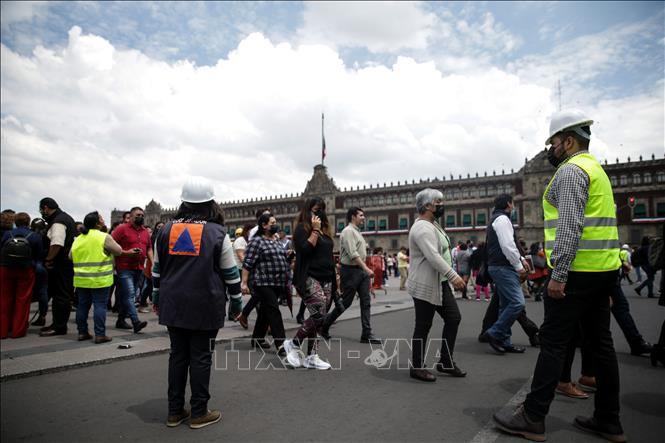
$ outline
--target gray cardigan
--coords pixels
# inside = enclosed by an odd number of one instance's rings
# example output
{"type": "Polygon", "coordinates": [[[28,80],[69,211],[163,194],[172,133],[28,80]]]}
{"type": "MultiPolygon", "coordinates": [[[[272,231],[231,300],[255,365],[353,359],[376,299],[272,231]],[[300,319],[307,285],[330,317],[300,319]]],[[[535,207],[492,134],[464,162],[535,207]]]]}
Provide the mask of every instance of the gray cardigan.
{"type": "Polygon", "coordinates": [[[437,229],[444,230],[440,226],[423,219],[418,218],[409,231],[409,250],[410,257],[408,281],[408,292],[410,296],[440,306],[442,305],[441,275],[445,276],[450,281],[459,276],[455,271],[442,257],[440,252],[444,245],[440,244],[439,236],[436,231],[437,229]]]}

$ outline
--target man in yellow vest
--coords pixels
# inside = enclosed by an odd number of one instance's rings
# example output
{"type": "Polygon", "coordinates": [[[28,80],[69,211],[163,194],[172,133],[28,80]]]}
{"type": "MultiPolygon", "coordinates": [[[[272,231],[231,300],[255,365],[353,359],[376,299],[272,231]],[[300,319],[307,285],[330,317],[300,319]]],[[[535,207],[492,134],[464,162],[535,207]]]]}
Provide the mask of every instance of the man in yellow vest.
{"type": "Polygon", "coordinates": [[[76,320],[79,334],[78,341],[89,340],[93,338],[88,331],[87,319],[91,305],[94,304],[94,342],[98,344],[112,341],[111,337],[106,336],[105,326],[107,302],[110,295],[109,290],[113,283],[113,256],[126,255],[136,255],[141,251],[137,250],[124,251],[118,243],[108,234],[101,231],[104,227],[104,221],[101,215],[96,211],[85,215],[81,234],[74,240],[70,253],[70,257],[73,263],[74,273],[74,285],[77,289],[79,298],[76,314],[76,320]]]}
{"type": "Polygon", "coordinates": [[[550,146],[547,158],[557,169],[543,196],[545,253],[551,271],[546,293],[544,321],[540,331],[541,346],[530,391],[523,404],[512,411],[501,411],[493,416],[499,429],[535,441],[545,441],[545,418],[555,394],[567,348],[579,323],[592,350],[596,367],[596,381],[595,410],[592,417],[575,417],[574,425],[581,430],[597,434],[610,441],[620,443],[626,441],[619,418],[619,370],[610,330],[610,295],[616,282],[620,265],[616,212],[611,184],[601,165],[588,151],[592,121],[578,110],[564,110],[553,115],[546,144],[550,146]]]}

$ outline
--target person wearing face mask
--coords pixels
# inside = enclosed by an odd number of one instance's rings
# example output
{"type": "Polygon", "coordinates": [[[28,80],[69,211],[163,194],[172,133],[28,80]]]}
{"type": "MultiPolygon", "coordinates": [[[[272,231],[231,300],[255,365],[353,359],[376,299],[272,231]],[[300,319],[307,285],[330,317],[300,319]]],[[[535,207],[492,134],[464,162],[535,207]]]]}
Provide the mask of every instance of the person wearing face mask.
{"type": "Polygon", "coordinates": [[[284,347],[288,363],[292,366],[326,370],[331,368],[330,364],[320,359],[317,352],[317,334],[322,328],[331,298],[337,291],[335,260],[333,254],[334,243],[332,231],[325,212],[326,205],[322,198],[314,197],[307,200],[296,220],[296,226],[294,231],[293,242],[296,253],[294,276],[294,284],[302,299],[302,305],[306,306],[310,316],[304,321],[292,340],[285,340],[284,347]],[[300,347],[307,338],[307,356],[303,359],[300,347]]]}
{"type": "Polygon", "coordinates": [[[492,348],[499,354],[525,352],[525,348],[521,346],[516,346],[511,343],[511,329],[513,324],[525,309],[525,300],[521,285],[528,275],[529,268],[525,258],[521,255],[511,219],[511,215],[514,209],[513,197],[504,193],[496,197],[494,201],[494,208],[487,230],[487,243],[488,271],[494,282],[499,300],[499,314],[497,320],[485,332],[485,337],[492,348]]]}
{"type": "Polygon", "coordinates": [[[71,301],[74,292],[73,283],[73,271],[72,262],[68,257],[71,246],[74,240],[75,230],[75,223],[72,217],[60,209],[58,204],[53,198],[45,197],[39,203],[40,213],[48,226],[47,237],[49,241],[48,252],[44,262],[48,275],[48,294],[52,301],[52,311],[53,317],[52,324],[45,326],[41,329],[40,336],[48,336],[65,335],[67,331],[67,324],[71,311],[71,301]]]}
{"type": "Polygon", "coordinates": [[[550,145],[547,158],[557,168],[543,195],[545,253],[548,265],[551,270],[544,297],[544,321],[540,330],[540,352],[534,371],[530,392],[523,403],[513,410],[508,409],[493,415],[497,426],[504,431],[538,441],[545,441],[545,420],[559,380],[565,356],[578,324],[593,353],[596,377],[595,409],[592,417],[576,417],[573,425],[584,431],[597,434],[608,440],[618,443],[626,441],[619,418],[620,400],[619,370],[610,329],[610,296],[617,281],[620,265],[616,209],[610,180],[600,164],[588,151],[593,121],[579,110],[565,110],[553,114],[546,144],[550,145]]]}
{"type": "Polygon", "coordinates": [[[452,267],[451,242],[439,222],[444,213],[443,194],[437,190],[426,188],[416,195],[416,208],[419,214],[409,232],[409,245],[410,257],[407,286],[409,295],[414,299],[415,321],[412,343],[412,367],[410,371],[410,377],[427,382],[436,382],[436,376],[426,369],[423,353],[427,347],[427,340],[435,311],[441,316],[444,322],[440,353],[440,360],[436,365],[436,371],[455,377],[464,377],[467,373],[459,368],[453,359],[456,338],[461,315],[451,287],[460,290],[465,286],[465,282],[452,267]]]}
{"type": "Polygon", "coordinates": [[[106,306],[110,288],[113,283],[113,256],[135,256],[138,252],[130,250],[124,250],[110,235],[103,232],[106,228],[102,216],[96,211],[86,215],[83,222],[83,227],[80,234],[74,241],[69,255],[73,262],[74,272],[74,284],[78,292],[79,301],[76,312],[76,320],[79,334],[78,341],[89,340],[93,338],[89,333],[87,319],[91,305],[94,305],[94,342],[97,344],[109,342],[113,338],[106,336],[106,306]]]}
{"type": "Polygon", "coordinates": [[[130,210],[129,222],[120,225],[112,234],[114,240],[125,250],[132,250],[136,252],[133,256],[121,256],[116,258],[116,266],[118,278],[118,284],[117,291],[120,297],[120,305],[118,319],[116,323],[116,329],[133,329],[134,333],[138,333],[147,326],[147,322],[139,320],[135,304],[135,299],[144,272],[146,257],[152,264],[153,260],[153,249],[149,232],[144,226],[144,210],[139,207],[135,207],[130,210]],[[132,320],[132,325],[127,324],[125,320],[128,316],[132,320]]]}
{"type": "Polygon", "coordinates": [[[273,215],[269,213],[264,213],[257,220],[258,227],[257,232],[247,246],[243,265],[241,283],[241,290],[243,294],[250,294],[250,278],[253,292],[252,299],[258,300],[260,304],[257,318],[252,336],[252,345],[264,348],[270,347],[264,340],[269,325],[277,350],[281,347],[285,335],[283,321],[279,307],[279,298],[286,291],[287,277],[290,269],[285,250],[281,246],[275,238],[279,228],[273,215]]]}

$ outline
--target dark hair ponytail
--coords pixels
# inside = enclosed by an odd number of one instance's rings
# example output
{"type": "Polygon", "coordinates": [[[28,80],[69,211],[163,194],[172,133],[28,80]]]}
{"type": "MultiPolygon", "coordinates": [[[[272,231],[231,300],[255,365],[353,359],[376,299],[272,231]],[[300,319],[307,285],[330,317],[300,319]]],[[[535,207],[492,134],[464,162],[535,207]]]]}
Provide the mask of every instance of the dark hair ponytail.
{"type": "Polygon", "coordinates": [[[81,233],[85,235],[92,229],[96,229],[99,223],[99,214],[97,210],[93,212],[89,213],[85,216],[83,223],[83,227],[81,233]]]}

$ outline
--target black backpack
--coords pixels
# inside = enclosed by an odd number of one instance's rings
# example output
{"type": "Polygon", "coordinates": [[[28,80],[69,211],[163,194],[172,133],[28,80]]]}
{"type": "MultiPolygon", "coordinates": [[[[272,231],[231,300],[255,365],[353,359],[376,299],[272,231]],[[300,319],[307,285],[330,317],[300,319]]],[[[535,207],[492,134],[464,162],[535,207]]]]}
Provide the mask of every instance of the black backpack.
{"type": "Polygon", "coordinates": [[[0,251],[0,258],[2,265],[13,267],[27,267],[32,266],[33,262],[32,253],[32,248],[28,240],[28,238],[33,234],[32,232],[25,236],[20,233],[17,237],[10,233],[10,238],[2,245],[2,249],[0,251]]]}

